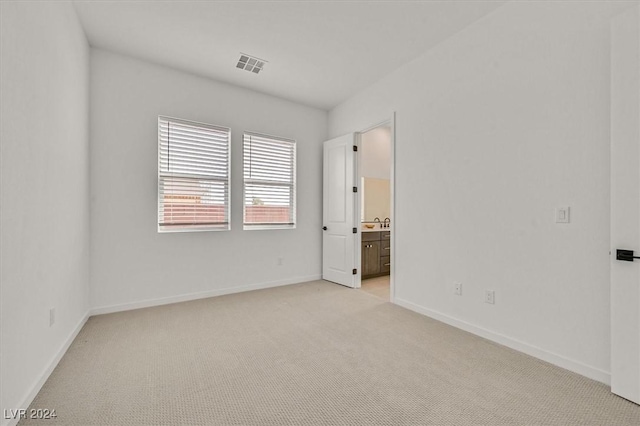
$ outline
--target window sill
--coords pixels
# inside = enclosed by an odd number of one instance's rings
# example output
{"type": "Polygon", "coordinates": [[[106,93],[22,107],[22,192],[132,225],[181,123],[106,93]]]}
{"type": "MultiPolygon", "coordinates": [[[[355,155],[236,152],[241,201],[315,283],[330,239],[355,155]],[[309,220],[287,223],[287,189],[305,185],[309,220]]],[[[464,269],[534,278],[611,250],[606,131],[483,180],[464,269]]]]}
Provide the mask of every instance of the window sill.
{"type": "Polygon", "coordinates": [[[158,227],[157,232],[160,234],[183,233],[197,232],[226,231],[230,230],[230,225],[222,225],[220,226],[188,226],[182,227],[178,226],[172,227],[158,227]]]}
{"type": "Polygon", "coordinates": [[[270,225],[252,225],[244,224],[243,226],[243,230],[280,230],[295,229],[296,225],[295,224],[291,225],[287,224],[280,225],[276,224],[270,225]]]}

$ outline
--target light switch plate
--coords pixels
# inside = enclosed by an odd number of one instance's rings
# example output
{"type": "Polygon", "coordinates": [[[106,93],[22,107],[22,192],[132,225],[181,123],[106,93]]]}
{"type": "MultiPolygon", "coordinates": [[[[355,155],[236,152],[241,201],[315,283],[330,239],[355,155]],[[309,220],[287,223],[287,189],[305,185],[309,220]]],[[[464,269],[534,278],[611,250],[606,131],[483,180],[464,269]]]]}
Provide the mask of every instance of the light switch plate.
{"type": "Polygon", "coordinates": [[[566,206],[567,207],[560,207],[556,208],[556,223],[570,223],[570,207],[566,206]]]}

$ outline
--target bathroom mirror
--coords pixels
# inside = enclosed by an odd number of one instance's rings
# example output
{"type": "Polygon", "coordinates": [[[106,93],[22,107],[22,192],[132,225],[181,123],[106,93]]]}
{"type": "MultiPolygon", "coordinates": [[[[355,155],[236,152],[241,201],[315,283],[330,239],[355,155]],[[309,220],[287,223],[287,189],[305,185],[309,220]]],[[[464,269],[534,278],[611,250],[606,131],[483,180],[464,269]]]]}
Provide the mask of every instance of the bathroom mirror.
{"type": "Polygon", "coordinates": [[[373,222],[376,217],[383,221],[386,217],[390,217],[390,181],[387,179],[382,179],[363,177],[361,181],[361,197],[361,222],[373,222]]]}

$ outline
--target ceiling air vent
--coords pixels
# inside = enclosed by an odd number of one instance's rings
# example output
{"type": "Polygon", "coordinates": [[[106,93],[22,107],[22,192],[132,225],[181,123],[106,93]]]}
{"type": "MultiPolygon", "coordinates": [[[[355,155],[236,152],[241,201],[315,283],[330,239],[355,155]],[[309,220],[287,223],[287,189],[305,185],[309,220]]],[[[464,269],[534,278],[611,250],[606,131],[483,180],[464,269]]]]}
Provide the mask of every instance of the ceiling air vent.
{"type": "Polygon", "coordinates": [[[262,70],[267,61],[242,53],[236,67],[257,74],[262,70]]]}

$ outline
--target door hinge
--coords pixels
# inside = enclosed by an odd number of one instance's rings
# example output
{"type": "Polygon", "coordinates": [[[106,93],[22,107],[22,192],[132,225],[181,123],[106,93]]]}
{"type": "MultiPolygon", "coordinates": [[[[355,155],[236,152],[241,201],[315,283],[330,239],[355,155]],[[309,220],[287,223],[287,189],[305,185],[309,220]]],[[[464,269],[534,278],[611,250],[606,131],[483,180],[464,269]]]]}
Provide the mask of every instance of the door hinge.
{"type": "Polygon", "coordinates": [[[357,228],[354,227],[353,229],[353,233],[356,234],[357,232],[357,228]]]}
{"type": "Polygon", "coordinates": [[[358,148],[355,144],[353,147],[353,151],[356,152],[358,151],[358,148]]]}
{"type": "Polygon", "coordinates": [[[357,274],[357,269],[353,269],[352,272],[353,275],[357,274]]]}
{"type": "Polygon", "coordinates": [[[357,188],[355,185],[353,188],[353,192],[356,193],[358,192],[357,188]]]}

